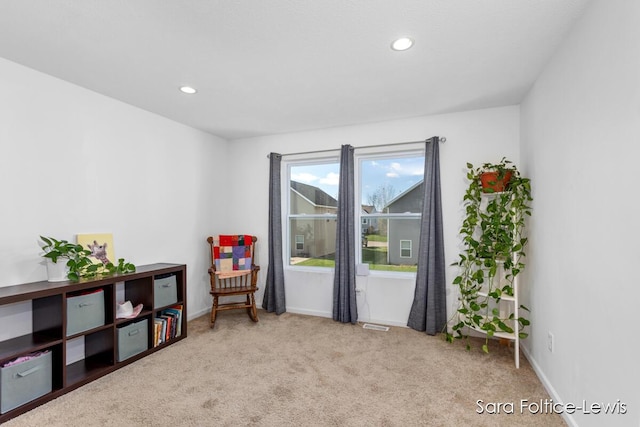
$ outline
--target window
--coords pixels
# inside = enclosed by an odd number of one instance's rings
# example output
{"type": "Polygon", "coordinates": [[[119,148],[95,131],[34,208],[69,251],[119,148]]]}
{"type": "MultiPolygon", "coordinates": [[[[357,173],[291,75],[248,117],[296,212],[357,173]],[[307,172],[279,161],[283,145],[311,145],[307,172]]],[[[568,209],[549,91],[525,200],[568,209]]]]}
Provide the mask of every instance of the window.
{"type": "MultiPolygon", "coordinates": [[[[424,155],[422,151],[415,150],[401,153],[366,155],[356,155],[356,186],[358,190],[355,202],[357,218],[354,233],[343,238],[350,238],[359,243],[356,250],[357,262],[368,263],[371,271],[417,272],[417,250],[422,206],[424,155]]],[[[339,159],[335,157],[331,159],[300,161],[293,161],[287,164],[287,198],[288,210],[287,214],[289,265],[298,266],[334,268],[335,264],[338,186],[339,182],[339,159]]]]}
{"type": "Polygon", "coordinates": [[[361,246],[360,262],[369,264],[370,270],[409,272],[417,272],[417,256],[414,257],[413,245],[418,243],[423,196],[424,156],[422,152],[410,152],[401,154],[362,156],[359,160],[361,218],[369,220],[366,232],[367,244],[361,246]]]}
{"type": "Polygon", "coordinates": [[[334,267],[336,241],[337,209],[337,199],[339,175],[339,166],[337,158],[330,160],[290,164],[288,168],[288,234],[290,238],[290,265],[324,267],[334,267]]]}
{"type": "Polygon", "coordinates": [[[412,254],[412,241],[410,240],[400,240],[400,257],[403,258],[411,258],[412,254]]]}

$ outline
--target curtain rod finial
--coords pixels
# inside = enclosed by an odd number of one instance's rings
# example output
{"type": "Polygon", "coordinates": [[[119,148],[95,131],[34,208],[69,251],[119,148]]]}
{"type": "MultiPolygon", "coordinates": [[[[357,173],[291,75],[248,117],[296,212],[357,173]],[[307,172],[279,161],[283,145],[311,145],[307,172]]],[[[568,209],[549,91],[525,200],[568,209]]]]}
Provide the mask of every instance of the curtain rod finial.
{"type": "MultiPolygon", "coordinates": [[[[438,138],[440,143],[443,143],[447,141],[446,137],[437,137],[438,138]]],[[[424,142],[428,142],[427,143],[432,141],[434,137],[435,139],[436,137],[436,136],[433,137],[428,139],[424,142]]]]}

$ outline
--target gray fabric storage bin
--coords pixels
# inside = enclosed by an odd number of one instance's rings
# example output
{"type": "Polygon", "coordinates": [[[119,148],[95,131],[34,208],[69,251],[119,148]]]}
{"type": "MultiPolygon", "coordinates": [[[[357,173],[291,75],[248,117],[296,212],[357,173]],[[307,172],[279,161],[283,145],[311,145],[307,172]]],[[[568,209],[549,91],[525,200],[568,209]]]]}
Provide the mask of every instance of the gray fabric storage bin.
{"type": "Polygon", "coordinates": [[[124,326],[117,328],[118,344],[118,363],[128,358],[145,351],[148,349],[148,319],[144,319],[124,326]]]}
{"type": "Polygon", "coordinates": [[[177,284],[175,274],[167,277],[159,278],[154,278],[154,308],[162,307],[177,303],[177,284]]]}
{"type": "Polygon", "coordinates": [[[52,352],[50,351],[35,358],[12,366],[0,368],[0,413],[4,414],[9,411],[31,401],[52,391],[52,352]]]}
{"type": "Polygon", "coordinates": [[[104,325],[105,321],[104,290],[101,289],[99,292],[71,297],[67,297],[67,322],[66,335],[68,336],[104,325]]]}

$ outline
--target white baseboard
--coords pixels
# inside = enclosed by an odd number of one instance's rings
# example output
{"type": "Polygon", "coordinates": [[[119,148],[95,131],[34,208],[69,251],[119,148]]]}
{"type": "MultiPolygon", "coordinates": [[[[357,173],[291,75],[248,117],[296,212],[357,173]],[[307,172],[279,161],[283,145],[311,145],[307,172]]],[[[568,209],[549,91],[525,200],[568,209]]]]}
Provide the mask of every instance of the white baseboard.
{"type": "MultiPolygon", "coordinates": [[[[526,347],[520,345],[520,349],[523,353],[529,362],[537,376],[540,381],[555,403],[556,402],[563,402],[562,398],[559,395],[542,370],[540,366],[532,356],[526,347]]],[[[570,426],[574,427],[578,427],[578,424],[571,414],[569,414],[563,411],[561,415],[566,423],[570,426]]]]}
{"type": "MultiPolygon", "coordinates": [[[[333,314],[332,312],[316,310],[303,309],[292,307],[287,307],[287,312],[291,313],[315,316],[327,318],[333,318],[333,314]]],[[[365,322],[372,323],[389,326],[400,327],[407,328],[406,322],[398,322],[380,319],[364,319],[359,317],[357,322],[365,322]]]]}
{"type": "MultiPolygon", "coordinates": [[[[190,321],[204,315],[209,315],[211,311],[211,307],[207,307],[195,312],[190,311],[188,315],[187,316],[187,320],[190,321]]],[[[259,310],[263,310],[260,306],[255,307],[259,310]]]]}
{"type": "Polygon", "coordinates": [[[372,323],[381,325],[399,327],[406,328],[408,327],[406,323],[407,322],[399,322],[386,320],[371,318],[367,319],[358,319],[359,323],[360,322],[372,323]]]}
{"type": "Polygon", "coordinates": [[[195,312],[188,311],[187,320],[190,321],[195,319],[206,314],[210,313],[211,309],[212,308],[208,307],[195,312]]]}
{"type": "Polygon", "coordinates": [[[328,318],[332,318],[333,316],[332,312],[328,312],[316,310],[301,309],[293,307],[286,307],[286,311],[290,313],[308,315],[328,318]]]}

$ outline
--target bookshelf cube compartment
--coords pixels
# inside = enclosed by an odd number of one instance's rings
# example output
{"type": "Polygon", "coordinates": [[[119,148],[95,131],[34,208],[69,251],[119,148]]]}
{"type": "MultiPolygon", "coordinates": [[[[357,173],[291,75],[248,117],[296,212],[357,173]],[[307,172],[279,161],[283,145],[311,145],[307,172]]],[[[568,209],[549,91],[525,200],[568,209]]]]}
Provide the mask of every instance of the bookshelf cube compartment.
{"type": "Polygon", "coordinates": [[[105,306],[104,289],[84,295],[73,296],[67,298],[67,320],[66,335],[69,336],[101,326],[105,324],[105,306]]]}
{"type": "Polygon", "coordinates": [[[175,274],[165,277],[156,277],[154,280],[154,308],[162,307],[177,303],[177,283],[175,274]]]}
{"type": "Polygon", "coordinates": [[[148,319],[144,319],[118,328],[117,337],[118,363],[138,354],[143,352],[149,349],[148,342],[148,319]]]}
{"type": "Polygon", "coordinates": [[[4,414],[9,411],[46,394],[52,392],[52,352],[50,351],[36,357],[18,364],[6,367],[0,368],[0,413],[4,414]]]}

